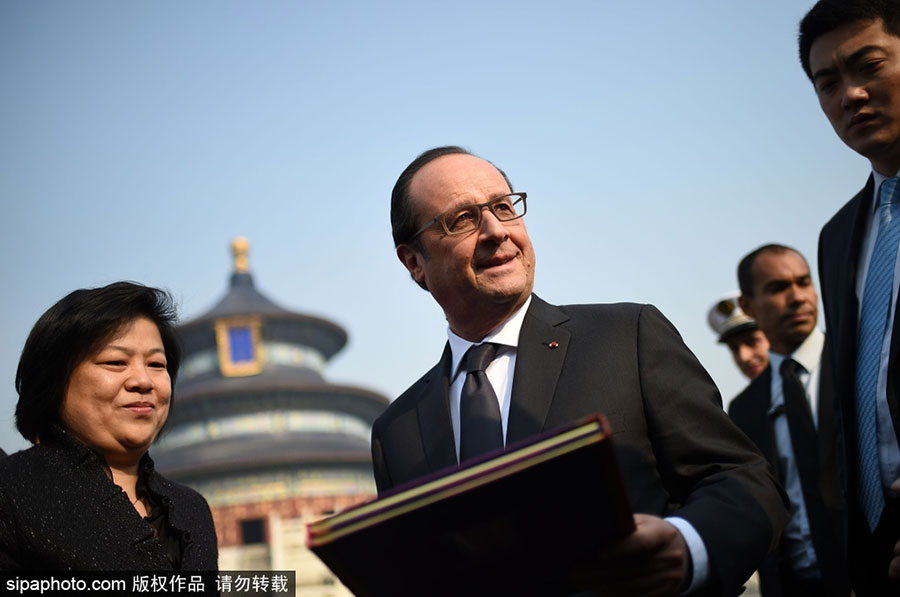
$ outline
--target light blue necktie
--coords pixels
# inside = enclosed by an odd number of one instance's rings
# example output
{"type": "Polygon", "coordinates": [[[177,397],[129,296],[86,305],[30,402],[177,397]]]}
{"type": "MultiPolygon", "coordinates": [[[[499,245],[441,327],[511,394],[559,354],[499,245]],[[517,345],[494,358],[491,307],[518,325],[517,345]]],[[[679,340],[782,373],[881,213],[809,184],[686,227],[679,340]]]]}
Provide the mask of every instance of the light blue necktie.
{"type": "Polygon", "coordinates": [[[900,237],[900,209],[898,193],[900,177],[887,179],[881,184],[879,207],[879,228],[869,266],[862,298],[856,366],[855,386],[858,471],[858,496],[870,529],[874,530],[878,523],[885,505],[879,466],[876,423],[876,393],[883,344],[888,328],[895,265],[900,237]]]}

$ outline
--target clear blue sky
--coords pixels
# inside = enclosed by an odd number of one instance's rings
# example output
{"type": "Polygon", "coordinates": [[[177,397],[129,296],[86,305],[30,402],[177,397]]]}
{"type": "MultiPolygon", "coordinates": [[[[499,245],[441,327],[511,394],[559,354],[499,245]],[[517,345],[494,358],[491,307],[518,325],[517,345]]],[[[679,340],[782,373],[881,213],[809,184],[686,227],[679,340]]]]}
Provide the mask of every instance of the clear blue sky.
{"type": "Polygon", "coordinates": [[[10,451],[26,444],[13,429],[14,375],[21,347],[34,321],[55,301],[73,289],[129,278],[172,290],[186,320],[208,309],[227,288],[230,238],[245,234],[252,243],[251,264],[259,289],[285,307],[335,320],[349,330],[350,342],[325,371],[331,381],[361,385],[394,397],[438,359],[446,336],[442,314],[427,294],[413,284],[394,255],[388,224],[389,191],[399,173],[418,152],[438,144],[462,144],[506,169],[516,188],[529,193],[527,224],[537,253],[536,292],[553,303],[631,301],[655,303],[673,321],[729,400],[745,382],[705,324],[706,310],[721,293],[736,287],[735,264],[746,252],[770,240],[797,246],[814,263],[820,226],[864,183],[870,166],[836,139],[796,58],[796,25],[813,0],[607,2],[603,1],[308,2],[231,0],[130,2],[6,0],[0,4],[0,322],[0,446],[10,451]]]}

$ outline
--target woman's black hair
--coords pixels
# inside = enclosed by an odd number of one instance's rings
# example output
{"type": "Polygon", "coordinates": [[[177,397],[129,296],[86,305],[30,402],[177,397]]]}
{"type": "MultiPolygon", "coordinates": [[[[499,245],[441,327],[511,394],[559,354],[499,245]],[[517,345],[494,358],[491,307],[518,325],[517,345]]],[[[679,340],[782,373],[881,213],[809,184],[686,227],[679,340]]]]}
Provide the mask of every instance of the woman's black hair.
{"type": "Polygon", "coordinates": [[[181,350],[175,329],[176,311],[171,295],[166,291],[132,282],[123,281],[92,289],[79,289],[62,298],[42,315],[31,330],[23,349],[16,373],[15,386],[19,396],[16,408],[16,426],[24,437],[34,443],[45,429],[60,422],[59,415],[70,377],[76,366],[101,348],[125,327],[140,317],[146,317],[157,325],[165,352],[168,371],[174,388],[181,357],[181,350]]]}

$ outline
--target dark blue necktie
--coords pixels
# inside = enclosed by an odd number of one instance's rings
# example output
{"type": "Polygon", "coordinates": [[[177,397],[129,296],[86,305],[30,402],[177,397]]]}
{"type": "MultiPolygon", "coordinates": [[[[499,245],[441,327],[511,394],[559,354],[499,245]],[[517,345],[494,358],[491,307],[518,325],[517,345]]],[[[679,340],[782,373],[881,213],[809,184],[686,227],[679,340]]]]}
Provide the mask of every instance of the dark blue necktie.
{"type": "Polygon", "coordinates": [[[885,505],[880,473],[877,442],[876,413],[877,385],[883,344],[888,328],[896,259],[900,237],[900,206],[898,202],[898,176],[885,180],[881,185],[879,205],[879,227],[867,273],[862,299],[860,318],[855,381],[855,398],[857,449],[859,477],[858,482],[858,497],[871,530],[876,527],[885,505]]]}
{"type": "Polygon", "coordinates": [[[460,404],[460,463],[489,451],[503,447],[502,425],[498,399],[484,371],[496,355],[497,346],[488,342],[470,347],[465,357],[467,373],[461,393],[460,404]]]}

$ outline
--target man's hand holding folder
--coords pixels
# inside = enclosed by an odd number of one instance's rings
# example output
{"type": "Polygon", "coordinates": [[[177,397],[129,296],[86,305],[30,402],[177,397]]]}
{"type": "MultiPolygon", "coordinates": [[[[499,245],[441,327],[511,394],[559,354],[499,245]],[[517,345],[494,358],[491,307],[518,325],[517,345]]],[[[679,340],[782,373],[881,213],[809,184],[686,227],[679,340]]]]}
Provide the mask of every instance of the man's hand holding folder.
{"type": "Polygon", "coordinates": [[[573,574],[574,584],[581,590],[591,590],[603,595],[641,595],[649,597],[676,595],[689,585],[691,565],[689,551],[681,534],[674,525],[659,517],[643,514],[634,514],[635,530],[624,538],[609,544],[598,550],[595,563],[579,567],[573,574]]]}

